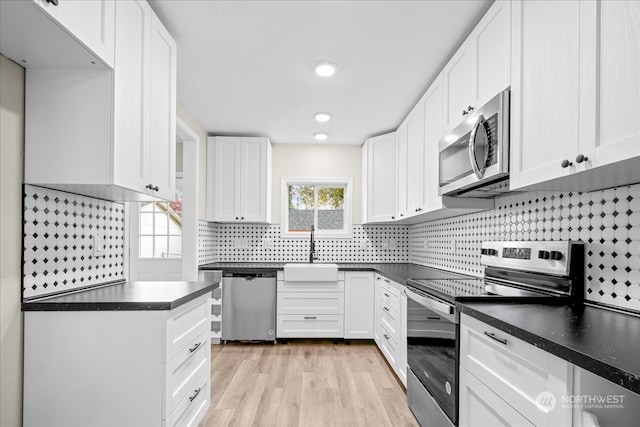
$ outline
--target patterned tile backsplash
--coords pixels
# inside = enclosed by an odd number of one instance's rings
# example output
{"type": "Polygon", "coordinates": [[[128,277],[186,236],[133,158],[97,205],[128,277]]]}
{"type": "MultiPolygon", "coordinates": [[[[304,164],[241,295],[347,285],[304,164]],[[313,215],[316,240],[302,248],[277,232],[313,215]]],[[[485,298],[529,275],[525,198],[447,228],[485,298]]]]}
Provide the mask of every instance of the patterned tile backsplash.
{"type": "MultiPolygon", "coordinates": [[[[483,275],[479,252],[482,241],[495,240],[580,240],[586,243],[585,296],[588,300],[640,312],[640,184],[586,193],[558,192],[533,192],[511,195],[496,199],[496,207],[492,210],[409,226],[354,226],[354,239],[319,240],[317,247],[320,260],[343,262],[408,262],[479,276],[483,275]]],[[[200,237],[200,264],[217,261],[262,261],[267,262],[306,261],[308,254],[308,241],[304,239],[280,239],[280,225],[256,225],[212,224],[203,223],[200,230],[209,237],[200,237]]]]}
{"type": "Polygon", "coordinates": [[[124,279],[124,204],[116,203],[33,186],[25,184],[23,198],[23,298],[32,298],[124,279]],[[102,256],[94,256],[94,236],[103,236],[106,248],[102,256]]]}
{"type": "Polygon", "coordinates": [[[452,270],[479,276],[483,274],[479,253],[481,241],[493,240],[582,240],[586,246],[585,296],[588,300],[633,310],[640,311],[640,184],[585,193],[557,192],[533,192],[507,196],[496,200],[496,209],[488,211],[414,225],[409,228],[409,260],[413,263],[452,270]]]}
{"type": "Polygon", "coordinates": [[[217,244],[219,237],[219,224],[211,223],[204,221],[198,221],[198,247],[197,249],[198,265],[201,265],[214,262],[218,259],[218,248],[217,244]]]}
{"type": "MultiPolygon", "coordinates": [[[[198,261],[202,264],[215,261],[226,262],[303,262],[308,260],[309,252],[309,239],[282,239],[280,225],[240,224],[209,225],[207,231],[208,237],[200,237],[199,253],[207,253],[198,261]],[[217,248],[217,257],[215,249],[206,249],[206,242],[216,242],[210,245],[217,248]]],[[[352,239],[316,239],[316,250],[319,261],[348,262],[406,262],[408,258],[408,226],[366,226],[354,225],[352,239]]]]}

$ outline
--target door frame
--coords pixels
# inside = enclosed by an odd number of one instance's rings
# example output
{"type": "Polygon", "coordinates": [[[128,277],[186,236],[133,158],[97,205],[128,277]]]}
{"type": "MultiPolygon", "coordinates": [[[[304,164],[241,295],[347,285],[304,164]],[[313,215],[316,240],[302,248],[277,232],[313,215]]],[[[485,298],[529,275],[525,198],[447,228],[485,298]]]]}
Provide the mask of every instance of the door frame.
{"type": "MultiPolygon", "coordinates": [[[[182,266],[181,279],[187,281],[198,281],[198,262],[197,258],[198,248],[199,182],[199,153],[200,137],[181,119],[177,116],[176,121],[176,144],[179,139],[183,144],[183,182],[189,183],[183,187],[182,240],[182,266]]],[[[131,257],[130,242],[131,237],[130,222],[139,218],[132,218],[132,209],[129,203],[125,203],[125,215],[124,270],[126,274],[127,280],[131,280],[131,265],[133,261],[131,257]]]]}
{"type": "Polygon", "coordinates": [[[181,140],[183,144],[183,182],[190,184],[183,186],[183,210],[182,219],[183,223],[182,232],[182,280],[195,281],[198,279],[198,262],[197,258],[198,250],[198,227],[199,205],[199,155],[200,138],[196,132],[177,116],[176,123],[176,133],[177,139],[181,140]]]}

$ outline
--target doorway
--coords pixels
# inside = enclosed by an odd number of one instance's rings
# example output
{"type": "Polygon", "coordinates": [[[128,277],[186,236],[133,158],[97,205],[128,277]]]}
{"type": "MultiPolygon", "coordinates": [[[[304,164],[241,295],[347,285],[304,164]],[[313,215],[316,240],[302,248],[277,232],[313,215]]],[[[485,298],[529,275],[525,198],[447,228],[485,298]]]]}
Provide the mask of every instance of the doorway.
{"type": "Polygon", "coordinates": [[[197,258],[198,180],[199,136],[178,117],[177,122],[176,159],[176,195],[173,201],[127,203],[125,208],[128,228],[128,265],[128,281],[146,280],[167,281],[186,280],[190,281],[197,280],[198,273],[197,258]]]}

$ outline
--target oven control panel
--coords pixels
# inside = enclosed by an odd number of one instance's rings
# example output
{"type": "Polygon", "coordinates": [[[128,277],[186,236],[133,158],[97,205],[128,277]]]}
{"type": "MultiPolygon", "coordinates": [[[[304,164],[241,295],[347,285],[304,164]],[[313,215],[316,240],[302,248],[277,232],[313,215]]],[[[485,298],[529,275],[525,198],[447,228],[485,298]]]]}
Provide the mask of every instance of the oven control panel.
{"type": "Polygon", "coordinates": [[[572,241],[488,241],[482,243],[481,252],[481,264],[485,266],[513,269],[557,275],[566,275],[570,264],[571,248],[572,241]]]}

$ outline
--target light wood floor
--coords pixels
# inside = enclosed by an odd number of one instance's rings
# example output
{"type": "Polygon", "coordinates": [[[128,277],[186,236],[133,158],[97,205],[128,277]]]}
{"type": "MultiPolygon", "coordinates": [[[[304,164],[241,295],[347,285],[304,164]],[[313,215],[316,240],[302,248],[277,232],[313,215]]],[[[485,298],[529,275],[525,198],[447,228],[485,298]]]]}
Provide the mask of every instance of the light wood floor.
{"type": "Polygon", "coordinates": [[[418,426],[407,405],[405,392],[373,342],[346,344],[342,341],[335,345],[330,340],[291,340],[286,344],[242,344],[212,345],[211,386],[211,405],[200,426],[204,427],[241,426],[418,426]]]}

